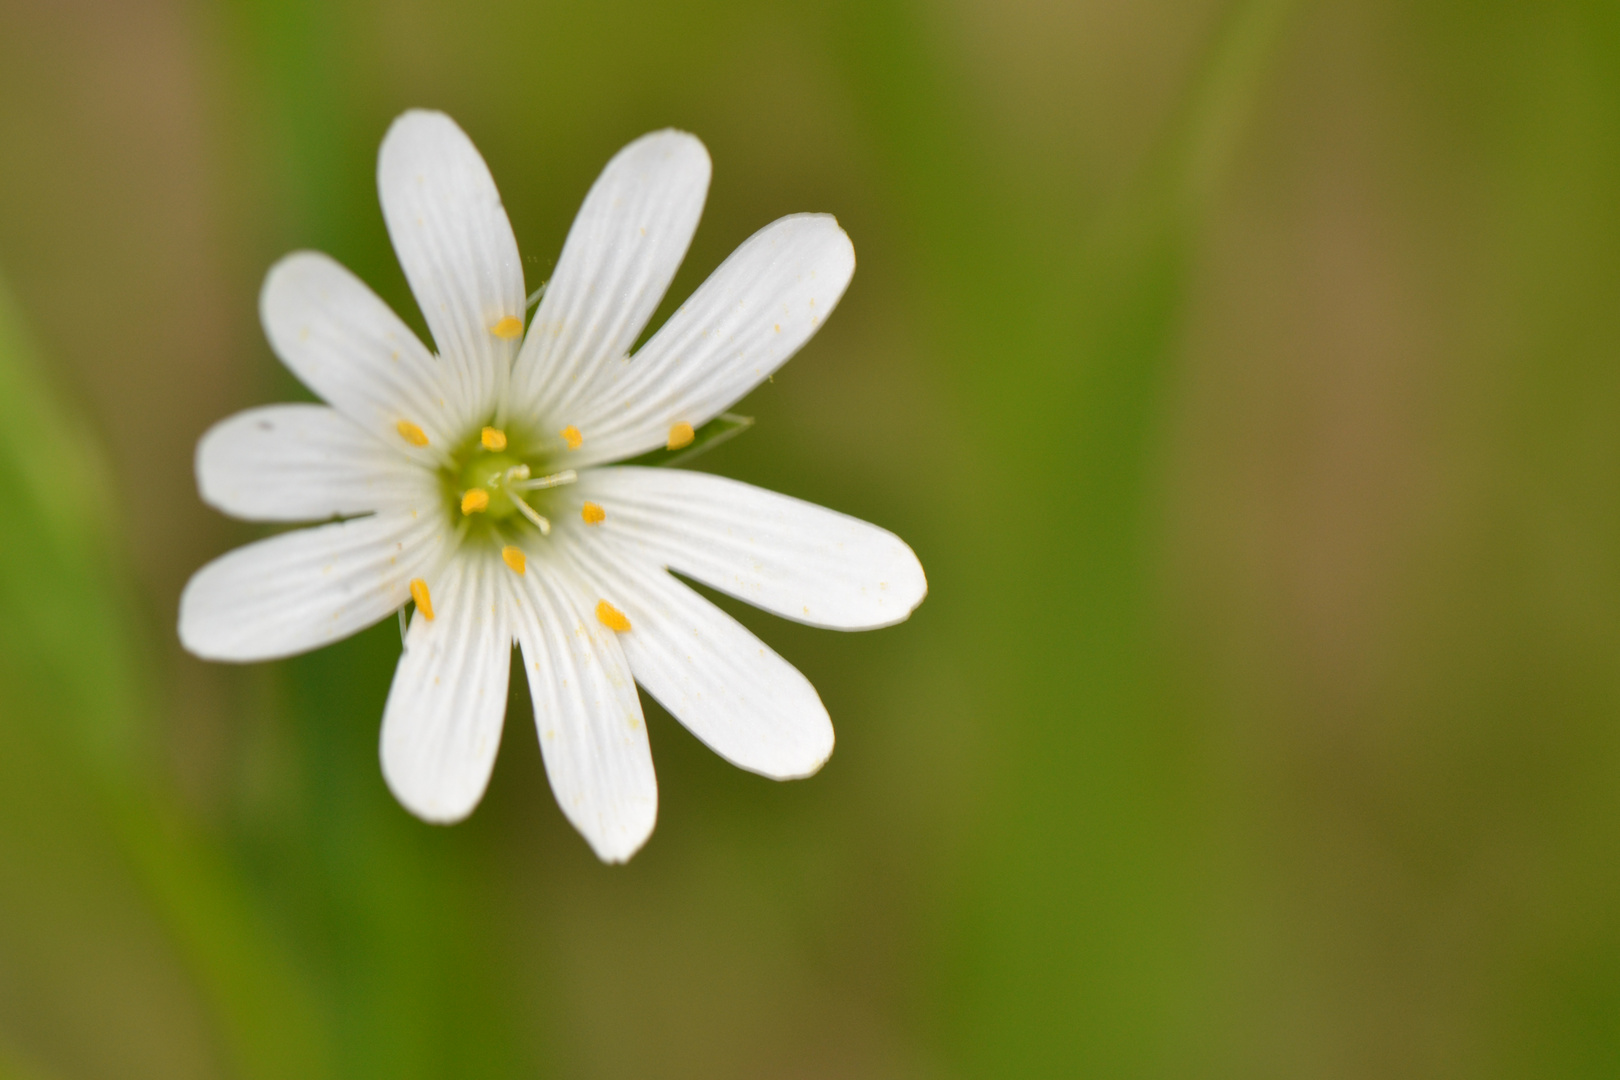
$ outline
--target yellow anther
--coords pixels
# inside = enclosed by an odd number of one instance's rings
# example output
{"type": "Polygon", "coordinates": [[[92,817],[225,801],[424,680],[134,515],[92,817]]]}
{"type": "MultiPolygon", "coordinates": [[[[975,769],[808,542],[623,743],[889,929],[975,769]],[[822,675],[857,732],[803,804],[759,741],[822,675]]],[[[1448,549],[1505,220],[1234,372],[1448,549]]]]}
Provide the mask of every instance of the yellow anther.
{"type": "Polygon", "coordinates": [[[688,423],[683,421],[670,425],[667,441],[667,449],[672,450],[679,449],[688,445],[693,442],[695,435],[693,427],[688,423]]]}
{"type": "Polygon", "coordinates": [[[605,511],[600,505],[586,500],[583,505],[581,515],[585,524],[594,526],[605,520],[605,511]]]}
{"type": "Polygon", "coordinates": [[[468,515],[486,510],[490,501],[489,492],[482,488],[473,488],[465,492],[461,501],[461,510],[464,515],[468,515]]]}
{"type": "Polygon", "coordinates": [[[522,550],[514,546],[508,545],[503,548],[501,553],[503,561],[515,572],[521,575],[525,573],[526,565],[526,556],[522,550]]]}
{"type": "Polygon", "coordinates": [[[413,578],[409,583],[409,590],[419,612],[426,620],[431,621],[435,618],[429,589],[425,581],[420,578],[413,578]]]}
{"type": "Polygon", "coordinates": [[[396,429],[401,436],[412,445],[420,447],[429,445],[428,437],[421,427],[408,420],[400,419],[396,425],[396,429]]]}
{"type": "Polygon", "coordinates": [[[497,452],[504,450],[507,445],[507,436],[502,430],[487,426],[482,429],[480,438],[483,446],[489,450],[497,452]]]}
{"type": "Polygon", "coordinates": [[[569,425],[560,431],[561,436],[565,441],[569,450],[578,450],[583,442],[583,437],[578,428],[573,425],[569,425]]]}
{"type": "Polygon", "coordinates": [[[523,324],[521,320],[512,316],[506,316],[490,327],[490,332],[495,336],[503,340],[510,340],[520,337],[523,331],[523,324]]]}
{"type": "Polygon", "coordinates": [[[624,613],[603,599],[596,606],[595,613],[600,623],[618,633],[623,633],[631,630],[631,624],[624,613]]]}

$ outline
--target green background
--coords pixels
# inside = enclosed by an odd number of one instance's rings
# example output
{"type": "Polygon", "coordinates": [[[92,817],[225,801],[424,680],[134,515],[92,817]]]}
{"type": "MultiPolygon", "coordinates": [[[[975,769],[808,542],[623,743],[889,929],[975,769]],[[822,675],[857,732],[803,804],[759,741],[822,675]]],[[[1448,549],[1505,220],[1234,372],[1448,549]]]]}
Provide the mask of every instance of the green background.
{"type": "Polygon", "coordinates": [[[0,1077],[1610,1077],[1620,1073],[1620,121],[1620,8],[1610,2],[831,0],[826,4],[93,0],[0,0],[0,1077]],[[292,662],[228,669],[187,658],[173,634],[178,592],[194,568],[256,533],[199,505],[189,462],[200,432],[237,408],[300,396],[256,326],[257,285],[274,258],[301,246],[333,253],[420,327],[375,205],[374,156],[391,117],[413,105],[448,110],[481,148],[503,192],[532,287],[548,275],[584,190],[618,146],[670,124],[699,134],[716,163],[708,210],[665,313],[752,231],[790,211],[832,211],[854,239],[860,267],[838,314],[798,357],[740,407],[760,422],[700,465],[868,518],[906,537],[929,572],[931,596],[907,624],[860,636],[809,630],[727,605],[814,681],[838,725],[838,752],[815,779],[779,785],[731,768],[649,706],[662,803],[653,840],[626,868],[600,866],[551,801],[520,683],[489,794],[469,822],[446,830],[418,823],[391,800],[377,770],[377,726],[399,640],[391,623],[292,662]]]}

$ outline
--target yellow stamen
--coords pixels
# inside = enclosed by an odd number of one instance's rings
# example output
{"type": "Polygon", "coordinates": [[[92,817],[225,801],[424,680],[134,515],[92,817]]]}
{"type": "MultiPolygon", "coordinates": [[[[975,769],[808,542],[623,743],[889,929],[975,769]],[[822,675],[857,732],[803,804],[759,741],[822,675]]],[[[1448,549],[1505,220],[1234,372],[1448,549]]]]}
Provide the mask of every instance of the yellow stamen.
{"type": "Polygon", "coordinates": [[[688,423],[681,421],[670,426],[667,442],[667,449],[675,450],[686,446],[693,442],[695,435],[693,427],[688,423]]]}
{"type": "Polygon", "coordinates": [[[569,450],[578,450],[583,442],[583,437],[578,428],[573,425],[569,425],[561,430],[560,434],[567,444],[569,450]]]}
{"type": "Polygon", "coordinates": [[[473,488],[465,492],[461,501],[461,510],[464,515],[468,515],[486,510],[490,501],[489,492],[482,488],[473,488]]]}
{"type": "Polygon", "coordinates": [[[586,500],[583,505],[581,515],[585,524],[594,526],[605,520],[605,511],[600,505],[586,500]]]}
{"type": "Polygon", "coordinates": [[[425,581],[420,578],[413,578],[409,583],[409,590],[419,612],[427,621],[433,621],[434,615],[429,589],[425,581]]]}
{"type": "Polygon", "coordinates": [[[481,444],[490,451],[498,452],[504,450],[507,445],[507,436],[502,430],[487,426],[482,429],[481,436],[481,444]]]}
{"type": "Polygon", "coordinates": [[[595,613],[599,621],[605,626],[618,633],[623,633],[631,630],[631,624],[624,613],[603,599],[596,606],[595,613]]]}
{"type": "Polygon", "coordinates": [[[396,430],[407,442],[414,446],[420,447],[429,445],[428,437],[421,427],[408,420],[400,419],[396,425],[396,430]]]}
{"type": "Polygon", "coordinates": [[[514,546],[508,545],[503,548],[501,553],[503,561],[515,572],[521,575],[525,573],[526,565],[526,556],[522,550],[514,546]]]}
{"type": "Polygon", "coordinates": [[[506,316],[490,327],[490,332],[495,336],[503,340],[511,340],[521,336],[523,329],[523,324],[521,320],[512,316],[506,316]]]}

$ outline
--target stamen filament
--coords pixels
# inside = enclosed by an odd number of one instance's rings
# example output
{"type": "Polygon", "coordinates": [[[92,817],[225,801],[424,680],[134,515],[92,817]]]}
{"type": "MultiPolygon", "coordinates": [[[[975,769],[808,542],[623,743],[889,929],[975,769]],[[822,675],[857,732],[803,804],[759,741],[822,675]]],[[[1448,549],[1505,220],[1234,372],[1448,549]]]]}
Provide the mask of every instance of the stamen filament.
{"type": "Polygon", "coordinates": [[[514,493],[509,495],[513,505],[539,529],[543,536],[549,536],[551,529],[551,524],[548,519],[538,513],[521,498],[514,493]]]}
{"type": "Polygon", "coordinates": [[[507,486],[511,489],[526,491],[539,490],[562,486],[576,482],[578,478],[575,470],[571,469],[533,479],[521,478],[516,482],[509,482],[507,486]]]}

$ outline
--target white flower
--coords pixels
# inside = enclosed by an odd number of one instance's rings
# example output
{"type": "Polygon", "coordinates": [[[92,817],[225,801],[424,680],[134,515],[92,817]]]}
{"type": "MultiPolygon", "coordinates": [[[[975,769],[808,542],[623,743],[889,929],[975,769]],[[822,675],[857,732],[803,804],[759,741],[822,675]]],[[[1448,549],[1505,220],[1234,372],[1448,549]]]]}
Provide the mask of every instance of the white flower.
{"type": "Polygon", "coordinates": [[[428,821],[451,823],[468,815],[484,793],[502,734],[512,642],[521,647],[548,777],[562,810],[604,861],[625,861],[647,840],[656,819],[657,788],[636,681],[699,738],[732,763],[775,779],[813,774],[834,747],[830,718],[810,682],[756,637],[669,573],[670,569],[786,618],[831,629],[866,629],[901,622],[926,595],[925,575],[911,550],[891,532],[826,509],[706,473],[604,464],[679,445],[786,362],[833,310],[854,271],[853,246],[830,215],[784,217],[749,238],[632,358],[628,355],[683,259],[706,196],[711,162],[697,138],[670,130],[638,138],[610,162],[587,196],[527,333],[525,284],[514,236],[487,166],[463,132],[443,114],[410,111],[394,122],[382,145],[377,178],[387,229],[439,352],[434,355],[365,285],[326,255],[296,252],[270,270],[260,308],[271,346],[294,374],[330,405],[284,404],[248,410],[218,424],[201,438],[196,462],[201,497],[229,515],[268,523],[345,519],[278,535],[230,552],[195,573],[180,599],[179,637],[199,657],[240,662],[285,657],[338,641],[416,602],[383,717],[380,758],[387,784],[405,807],[428,821]]]}

